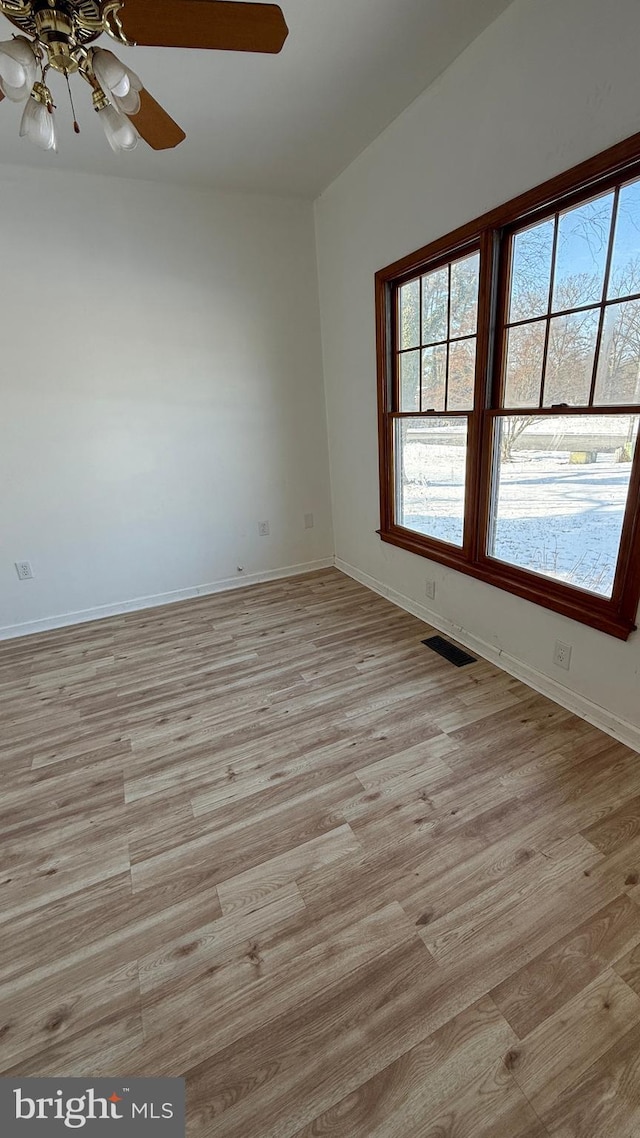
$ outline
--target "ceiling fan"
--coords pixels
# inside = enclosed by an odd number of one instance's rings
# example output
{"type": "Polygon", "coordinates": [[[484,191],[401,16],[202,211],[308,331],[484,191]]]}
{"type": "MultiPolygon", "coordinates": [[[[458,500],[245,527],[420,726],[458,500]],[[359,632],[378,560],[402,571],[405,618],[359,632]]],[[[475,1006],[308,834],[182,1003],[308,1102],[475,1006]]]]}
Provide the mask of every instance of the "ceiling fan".
{"type": "MultiPolygon", "coordinates": [[[[280,7],[270,3],[250,3],[239,0],[0,0],[0,10],[22,33],[0,44],[0,98],[25,103],[20,132],[44,150],[58,149],[53,97],[46,81],[50,69],[65,76],[73,109],[69,76],[79,74],[93,90],[93,104],[113,151],[132,150],[141,138],[156,151],[178,146],[187,135],[145,89],[139,77],[109,50],[93,45],[104,33],[120,44],[269,53],[280,53],[289,32],[280,7]]],[[[74,111],[74,128],[77,134],[80,130],[74,111]]]]}

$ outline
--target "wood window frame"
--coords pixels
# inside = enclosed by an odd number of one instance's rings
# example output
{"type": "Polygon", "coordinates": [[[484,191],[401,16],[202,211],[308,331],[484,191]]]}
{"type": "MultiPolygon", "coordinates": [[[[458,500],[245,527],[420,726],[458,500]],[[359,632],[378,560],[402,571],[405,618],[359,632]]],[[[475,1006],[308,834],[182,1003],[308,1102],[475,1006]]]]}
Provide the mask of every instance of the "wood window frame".
{"type": "MultiPolygon", "coordinates": [[[[509,411],[501,406],[504,324],[509,276],[507,260],[510,232],[567,209],[640,176],[640,133],[487,213],[379,271],[375,277],[380,501],[380,536],[383,541],[432,560],[625,641],[634,629],[640,594],[640,445],[635,450],[612,595],[610,599],[489,557],[485,550],[491,506],[493,461],[492,456],[494,420],[509,411]],[[479,249],[480,253],[475,399],[475,410],[468,414],[469,429],[467,455],[465,528],[462,548],[408,530],[395,522],[395,481],[393,433],[399,416],[415,417],[416,412],[399,413],[395,306],[398,287],[420,274],[436,269],[479,249]]],[[[563,414],[603,414],[602,407],[563,408],[563,414]]],[[[631,405],[606,405],[606,414],[632,414],[631,405]]],[[[559,414],[556,407],[534,409],[537,416],[559,414]]],[[[436,412],[451,419],[454,412],[436,412]]]]}

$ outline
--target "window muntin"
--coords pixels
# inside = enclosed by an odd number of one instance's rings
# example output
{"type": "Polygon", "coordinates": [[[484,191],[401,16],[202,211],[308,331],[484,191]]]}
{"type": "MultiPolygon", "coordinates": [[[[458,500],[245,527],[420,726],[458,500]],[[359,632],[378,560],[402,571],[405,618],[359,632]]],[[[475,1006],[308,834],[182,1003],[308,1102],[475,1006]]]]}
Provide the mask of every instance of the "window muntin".
{"type": "Polygon", "coordinates": [[[377,275],[379,357],[382,538],[451,566],[624,639],[633,628],[640,594],[640,449],[636,444],[640,414],[640,137],[502,207],[377,275]],[[467,444],[453,455],[452,420],[467,444]],[[532,478],[535,462],[541,479],[537,492],[532,478]],[[477,287],[465,293],[469,277],[477,287]],[[511,435],[512,455],[504,453],[511,435]]]}

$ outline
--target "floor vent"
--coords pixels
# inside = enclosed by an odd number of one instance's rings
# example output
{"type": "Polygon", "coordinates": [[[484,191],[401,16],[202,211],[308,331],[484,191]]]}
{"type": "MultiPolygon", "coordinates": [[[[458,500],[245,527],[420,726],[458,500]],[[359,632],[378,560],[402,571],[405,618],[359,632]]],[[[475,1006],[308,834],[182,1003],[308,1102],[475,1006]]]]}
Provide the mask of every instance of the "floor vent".
{"type": "Polygon", "coordinates": [[[459,648],[440,636],[435,636],[422,641],[425,645],[453,664],[457,667],[461,667],[476,662],[476,658],[459,648]]]}

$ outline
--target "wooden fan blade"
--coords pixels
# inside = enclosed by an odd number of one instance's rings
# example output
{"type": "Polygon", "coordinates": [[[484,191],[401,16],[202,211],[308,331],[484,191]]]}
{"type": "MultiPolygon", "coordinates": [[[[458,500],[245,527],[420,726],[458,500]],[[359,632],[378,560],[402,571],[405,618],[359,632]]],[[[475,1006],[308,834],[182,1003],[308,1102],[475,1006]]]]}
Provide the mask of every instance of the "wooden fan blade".
{"type": "Polygon", "coordinates": [[[159,151],[176,147],[186,138],[186,134],[169,115],[146,90],[142,89],[140,93],[141,106],[137,114],[128,116],[140,135],[148,144],[152,148],[159,151]]]}
{"type": "Polygon", "coordinates": [[[289,33],[281,8],[274,4],[231,2],[227,0],[125,0],[120,16],[126,36],[139,45],[275,53],[280,52],[289,33]]]}

